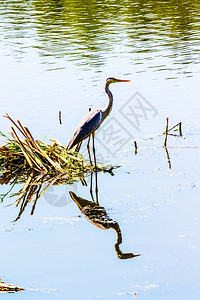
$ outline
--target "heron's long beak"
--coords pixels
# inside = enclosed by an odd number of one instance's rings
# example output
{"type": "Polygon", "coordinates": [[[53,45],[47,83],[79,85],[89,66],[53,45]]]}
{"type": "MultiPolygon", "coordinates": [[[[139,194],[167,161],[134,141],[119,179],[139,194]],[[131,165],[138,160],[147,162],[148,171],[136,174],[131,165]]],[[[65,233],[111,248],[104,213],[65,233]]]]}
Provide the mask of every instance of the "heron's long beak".
{"type": "Polygon", "coordinates": [[[131,80],[129,80],[117,79],[117,82],[131,82],[131,80]]]}

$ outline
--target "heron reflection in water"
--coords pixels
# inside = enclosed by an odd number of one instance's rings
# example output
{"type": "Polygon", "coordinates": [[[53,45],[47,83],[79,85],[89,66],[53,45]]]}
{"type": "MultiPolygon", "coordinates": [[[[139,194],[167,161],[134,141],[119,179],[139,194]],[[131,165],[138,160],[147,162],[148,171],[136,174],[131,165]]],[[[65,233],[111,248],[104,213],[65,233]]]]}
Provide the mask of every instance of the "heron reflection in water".
{"type": "MultiPolygon", "coordinates": [[[[133,258],[139,256],[140,256],[140,254],[136,255],[132,253],[123,253],[120,249],[120,244],[122,244],[122,235],[120,227],[118,223],[114,220],[109,217],[104,207],[100,206],[99,203],[94,201],[94,200],[90,201],[82,198],[78,196],[73,192],[69,192],[70,195],[72,199],[77,205],[80,210],[84,215],[88,221],[97,227],[101,229],[114,229],[117,235],[117,242],[115,245],[115,250],[119,259],[124,259],[133,258]]],[[[93,195],[91,195],[91,196],[93,200],[93,195]]]]}

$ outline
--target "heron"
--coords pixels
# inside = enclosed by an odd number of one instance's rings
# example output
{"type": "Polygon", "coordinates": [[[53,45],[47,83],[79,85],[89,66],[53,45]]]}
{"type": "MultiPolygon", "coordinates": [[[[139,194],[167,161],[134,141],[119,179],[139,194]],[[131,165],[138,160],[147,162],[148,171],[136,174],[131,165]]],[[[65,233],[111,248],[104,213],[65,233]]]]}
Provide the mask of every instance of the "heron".
{"type": "Polygon", "coordinates": [[[89,146],[91,135],[93,139],[93,150],[95,165],[95,169],[96,167],[96,158],[95,153],[94,140],[95,132],[110,113],[112,109],[113,103],[113,96],[109,88],[109,87],[111,83],[124,82],[130,82],[130,80],[128,80],[118,79],[113,77],[109,77],[106,81],[105,86],[105,92],[107,93],[109,101],[108,102],[107,106],[103,109],[96,109],[89,111],[89,112],[81,121],[77,127],[67,146],[67,150],[71,150],[75,145],[79,146],[77,148],[79,152],[82,141],[88,138],[88,141],[87,146],[90,162],[91,166],[92,164],[91,156],[89,150],[89,146]]]}

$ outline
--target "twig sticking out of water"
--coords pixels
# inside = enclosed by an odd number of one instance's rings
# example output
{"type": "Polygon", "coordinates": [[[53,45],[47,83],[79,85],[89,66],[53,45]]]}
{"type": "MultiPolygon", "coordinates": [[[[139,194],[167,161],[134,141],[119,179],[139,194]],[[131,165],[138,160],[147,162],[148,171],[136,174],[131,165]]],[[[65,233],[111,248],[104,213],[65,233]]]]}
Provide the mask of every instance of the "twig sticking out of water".
{"type": "Polygon", "coordinates": [[[135,152],[135,156],[137,153],[137,148],[138,150],[137,144],[136,140],[135,142],[134,140],[135,152]]]}
{"type": "Polygon", "coordinates": [[[164,148],[165,148],[166,153],[169,166],[170,170],[171,168],[171,163],[168,150],[167,147],[167,139],[168,135],[176,136],[178,135],[168,133],[173,129],[177,127],[179,128],[179,134],[181,138],[182,136],[182,123],[180,122],[175,125],[169,129],[168,127],[170,126],[168,126],[169,120],[167,116],[166,121],[166,128],[165,132],[162,133],[165,134],[164,148]]]}
{"type": "MultiPolygon", "coordinates": [[[[178,131],[179,129],[179,134],[182,138],[182,122],[180,122],[178,123],[169,129],[168,128],[168,132],[175,128],[175,127],[179,127],[178,131]]],[[[166,134],[166,131],[162,133],[163,135],[166,134]]]]}
{"type": "Polygon", "coordinates": [[[165,149],[167,157],[169,168],[170,170],[171,168],[171,163],[169,153],[167,147],[165,147],[165,149]]]}
{"type": "Polygon", "coordinates": [[[59,111],[59,123],[62,124],[61,113],[61,111],[59,111]]]}
{"type": "Polygon", "coordinates": [[[179,131],[181,138],[182,136],[182,123],[180,121],[179,126],[179,131]]]}
{"type": "Polygon", "coordinates": [[[167,136],[169,135],[174,136],[178,136],[174,134],[170,134],[169,132],[176,127],[178,127],[179,132],[179,136],[182,137],[182,123],[180,122],[175,125],[169,129],[168,128],[168,120],[169,120],[167,116],[166,121],[167,121],[166,125],[166,129],[165,132],[161,133],[164,135],[165,134],[164,148],[165,147],[167,146],[167,136]]]}
{"type": "Polygon", "coordinates": [[[168,131],[168,116],[166,119],[166,127],[165,136],[164,147],[168,146],[167,145],[167,141],[168,131]]]}

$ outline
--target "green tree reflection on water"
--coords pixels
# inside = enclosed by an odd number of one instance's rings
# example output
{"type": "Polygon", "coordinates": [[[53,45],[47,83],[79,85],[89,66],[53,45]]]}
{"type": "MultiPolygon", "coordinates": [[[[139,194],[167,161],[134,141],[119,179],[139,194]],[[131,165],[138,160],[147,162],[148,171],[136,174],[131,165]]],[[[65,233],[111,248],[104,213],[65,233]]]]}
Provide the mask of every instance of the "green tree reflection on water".
{"type": "MultiPolygon", "coordinates": [[[[97,66],[104,64],[106,55],[111,55],[117,45],[123,44],[129,53],[155,52],[167,47],[175,53],[180,50],[182,54],[186,55],[186,62],[196,58],[189,56],[190,52],[191,43],[199,40],[200,19],[199,15],[200,7],[200,1],[187,0],[178,1],[172,0],[165,1],[153,0],[143,0],[134,2],[130,0],[91,1],[87,0],[79,0],[75,1],[63,0],[34,0],[30,2],[14,1],[4,1],[1,10],[3,17],[6,13],[13,12],[10,16],[15,24],[15,29],[22,30],[22,24],[26,23],[27,28],[33,27],[36,31],[35,36],[35,46],[42,57],[49,56],[56,58],[61,57],[65,57],[69,60],[76,61],[77,64],[85,64],[89,63],[97,66]]],[[[194,51],[198,52],[197,46],[194,51]]]]}

